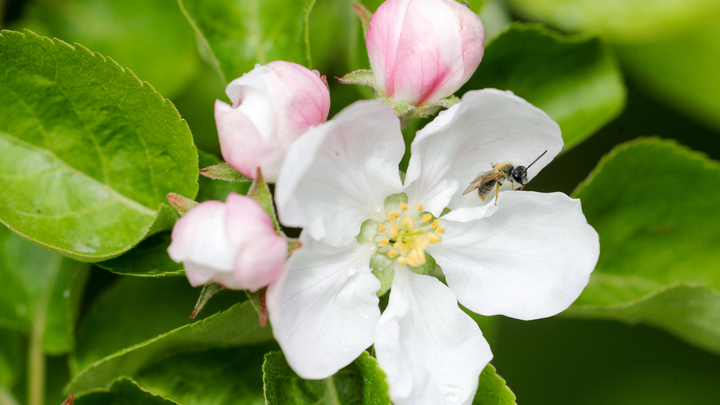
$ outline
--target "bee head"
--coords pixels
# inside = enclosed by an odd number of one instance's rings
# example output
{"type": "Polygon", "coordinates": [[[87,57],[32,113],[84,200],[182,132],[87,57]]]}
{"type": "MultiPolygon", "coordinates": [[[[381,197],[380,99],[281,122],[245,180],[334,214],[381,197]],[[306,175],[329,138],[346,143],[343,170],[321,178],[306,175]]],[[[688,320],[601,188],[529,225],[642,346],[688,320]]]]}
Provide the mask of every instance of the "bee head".
{"type": "Polygon", "coordinates": [[[513,169],[511,176],[512,177],[512,181],[517,183],[523,186],[527,183],[528,180],[527,175],[527,168],[524,166],[518,166],[513,169]]]}

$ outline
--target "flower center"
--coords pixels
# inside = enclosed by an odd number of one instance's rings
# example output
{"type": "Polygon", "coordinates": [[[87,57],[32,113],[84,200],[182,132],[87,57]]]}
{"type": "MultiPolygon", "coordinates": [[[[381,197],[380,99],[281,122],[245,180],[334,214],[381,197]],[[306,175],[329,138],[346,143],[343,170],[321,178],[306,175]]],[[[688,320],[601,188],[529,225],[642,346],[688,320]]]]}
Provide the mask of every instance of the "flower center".
{"type": "Polygon", "coordinates": [[[444,229],[439,226],[439,220],[434,218],[430,213],[424,212],[421,203],[414,209],[410,208],[404,203],[400,203],[397,210],[391,212],[386,216],[386,221],[378,226],[377,233],[373,240],[377,244],[379,253],[385,254],[388,258],[396,260],[398,264],[416,267],[426,263],[425,248],[430,244],[440,243],[442,239],[440,234],[444,233],[444,229]]]}

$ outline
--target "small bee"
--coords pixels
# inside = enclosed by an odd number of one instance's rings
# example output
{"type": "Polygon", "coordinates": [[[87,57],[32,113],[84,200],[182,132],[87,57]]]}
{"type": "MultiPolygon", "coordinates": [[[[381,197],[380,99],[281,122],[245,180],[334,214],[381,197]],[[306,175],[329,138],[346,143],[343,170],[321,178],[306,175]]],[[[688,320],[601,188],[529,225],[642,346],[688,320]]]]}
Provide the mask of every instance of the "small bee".
{"type": "Polygon", "coordinates": [[[527,166],[519,166],[515,167],[512,162],[505,162],[492,164],[493,170],[482,172],[472,181],[462,194],[466,195],[477,188],[479,197],[483,202],[494,187],[496,192],[495,204],[497,205],[497,199],[500,186],[506,181],[510,181],[514,190],[514,183],[520,184],[522,189],[528,183],[527,174],[527,169],[539,160],[543,156],[547,153],[547,150],[527,166]]]}

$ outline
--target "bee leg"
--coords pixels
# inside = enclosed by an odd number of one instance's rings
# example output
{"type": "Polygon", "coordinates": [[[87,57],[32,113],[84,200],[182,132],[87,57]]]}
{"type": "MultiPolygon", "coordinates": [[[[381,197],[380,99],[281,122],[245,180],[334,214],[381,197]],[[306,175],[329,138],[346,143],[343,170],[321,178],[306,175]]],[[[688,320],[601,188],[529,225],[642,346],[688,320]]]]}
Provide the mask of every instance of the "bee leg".
{"type": "Polygon", "coordinates": [[[497,206],[498,193],[499,193],[500,182],[497,182],[495,187],[496,191],[495,205],[497,206]]]}

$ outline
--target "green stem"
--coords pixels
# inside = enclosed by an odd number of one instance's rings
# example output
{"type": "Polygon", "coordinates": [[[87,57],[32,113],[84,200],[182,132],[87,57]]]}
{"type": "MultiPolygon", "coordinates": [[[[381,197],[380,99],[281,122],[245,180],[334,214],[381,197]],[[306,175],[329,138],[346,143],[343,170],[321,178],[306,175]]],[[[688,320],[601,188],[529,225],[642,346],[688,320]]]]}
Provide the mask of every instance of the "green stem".
{"type": "Polygon", "coordinates": [[[27,377],[28,383],[28,405],[41,405],[44,403],[45,363],[45,358],[42,349],[42,345],[44,330],[45,316],[37,316],[34,322],[29,344],[27,361],[28,361],[27,377]]]}
{"type": "Polygon", "coordinates": [[[340,403],[337,391],[334,382],[333,378],[332,376],[326,379],[325,379],[330,398],[329,399],[333,402],[330,402],[334,405],[339,405],[340,403]]]}

